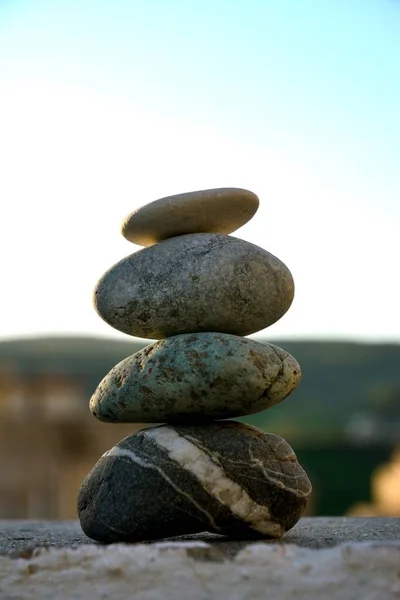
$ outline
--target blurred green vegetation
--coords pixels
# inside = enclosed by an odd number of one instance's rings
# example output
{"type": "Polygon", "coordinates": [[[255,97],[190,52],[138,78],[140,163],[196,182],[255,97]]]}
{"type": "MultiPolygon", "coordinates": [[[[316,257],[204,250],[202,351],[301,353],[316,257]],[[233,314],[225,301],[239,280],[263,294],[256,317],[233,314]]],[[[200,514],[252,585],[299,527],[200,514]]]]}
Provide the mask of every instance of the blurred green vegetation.
{"type": "Polygon", "coordinates": [[[333,444],[296,448],[296,454],[299,461],[307,473],[313,485],[312,509],[315,515],[342,515],[357,503],[366,503],[371,502],[371,476],[377,468],[390,460],[392,451],[388,445],[378,444],[363,446],[356,446],[349,444],[333,444]]]}
{"type": "Polygon", "coordinates": [[[357,427],[357,421],[364,423],[368,420],[376,428],[376,436],[380,438],[379,431],[386,428],[388,419],[396,419],[400,424],[400,345],[390,344],[364,344],[337,342],[294,341],[275,342],[291,353],[300,363],[302,370],[302,380],[297,390],[284,401],[272,409],[242,419],[261,428],[276,432],[290,440],[305,443],[308,447],[311,443],[324,444],[350,438],[357,427]]]}

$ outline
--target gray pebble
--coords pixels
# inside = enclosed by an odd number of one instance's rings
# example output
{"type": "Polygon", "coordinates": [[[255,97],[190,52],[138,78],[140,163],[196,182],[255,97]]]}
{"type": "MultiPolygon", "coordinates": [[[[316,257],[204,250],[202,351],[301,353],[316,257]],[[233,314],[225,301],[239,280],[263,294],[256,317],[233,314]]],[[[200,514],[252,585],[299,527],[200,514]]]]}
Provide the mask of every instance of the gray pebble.
{"type": "Polygon", "coordinates": [[[301,378],[300,366],[290,354],[278,347],[246,338],[220,333],[197,333],[174,336],[154,343],[122,361],[109,372],[99,385],[90,401],[90,411],[102,421],[121,422],[149,422],[158,423],[168,421],[225,419],[255,413],[266,409],[280,402],[296,388],[301,378]]]}
{"type": "Polygon", "coordinates": [[[280,437],[237,422],[224,421],[199,427],[187,425],[152,427],[125,438],[102,456],[83,483],[78,498],[78,512],[83,531],[91,538],[103,543],[122,542],[136,542],[205,531],[239,537],[260,536],[278,538],[295,525],[304,511],[311,489],[311,484],[290,446],[280,437]]]}
{"type": "Polygon", "coordinates": [[[247,190],[235,188],[220,188],[191,192],[167,197],[154,201],[141,207],[126,217],[122,225],[122,233],[125,238],[134,243],[143,246],[148,246],[165,239],[182,234],[208,232],[229,234],[242,226],[253,217],[259,206],[259,199],[255,194],[247,190]]]}
{"type": "Polygon", "coordinates": [[[184,235],[172,238],[136,252],[118,262],[105,273],[97,284],[94,295],[94,305],[99,314],[109,325],[122,332],[139,337],[158,339],[178,334],[209,331],[216,331],[244,336],[262,330],[280,319],[291,305],[294,294],[294,283],[290,271],[278,258],[257,246],[232,236],[205,233],[184,235]]]}

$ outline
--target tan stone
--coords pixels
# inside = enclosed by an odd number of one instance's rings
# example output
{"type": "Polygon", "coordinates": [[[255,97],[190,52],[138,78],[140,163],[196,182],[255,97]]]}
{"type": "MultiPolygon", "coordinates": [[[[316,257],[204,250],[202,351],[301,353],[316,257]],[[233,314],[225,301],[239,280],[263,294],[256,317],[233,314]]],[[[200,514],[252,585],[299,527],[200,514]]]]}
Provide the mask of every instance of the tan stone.
{"type": "Polygon", "coordinates": [[[247,190],[235,188],[219,188],[207,190],[190,192],[162,198],[145,205],[128,215],[122,223],[122,234],[128,240],[140,246],[150,246],[159,241],[176,236],[191,233],[221,233],[228,234],[233,232],[249,221],[257,211],[259,204],[259,199],[255,194],[247,190]]]}

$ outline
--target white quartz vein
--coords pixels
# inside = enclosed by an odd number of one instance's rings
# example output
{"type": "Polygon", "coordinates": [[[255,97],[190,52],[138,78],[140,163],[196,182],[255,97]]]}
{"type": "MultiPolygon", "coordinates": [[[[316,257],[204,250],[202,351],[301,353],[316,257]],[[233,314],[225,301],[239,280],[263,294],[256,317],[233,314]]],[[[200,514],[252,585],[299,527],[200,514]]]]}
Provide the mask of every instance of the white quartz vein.
{"type": "Polygon", "coordinates": [[[279,537],[283,534],[281,526],[271,520],[271,515],[268,507],[256,503],[241,486],[228,477],[221,466],[212,460],[206,452],[176,432],[173,428],[165,426],[143,430],[138,433],[151,440],[168,453],[169,458],[173,460],[181,467],[196,477],[199,482],[208,493],[221,504],[228,508],[235,516],[248,523],[251,528],[263,534],[279,537]]]}
{"type": "MultiPolygon", "coordinates": [[[[277,470],[272,469],[270,465],[266,469],[265,462],[254,456],[250,444],[248,448],[249,454],[249,459],[241,461],[224,458],[225,462],[232,462],[236,465],[243,465],[244,469],[248,470],[253,468],[257,468],[266,480],[280,488],[285,490],[300,498],[309,496],[311,491],[310,486],[303,489],[299,487],[292,487],[287,483],[292,480],[294,484],[298,481],[303,480],[304,476],[301,472],[298,475],[283,473],[281,469],[277,470]],[[278,477],[273,477],[274,474],[278,477]]],[[[211,452],[208,449],[208,454],[213,461],[220,465],[220,454],[211,452]]],[[[199,448],[205,450],[205,447],[191,436],[187,436],[188,439],[193,440],[199,448]]],[[[268,458],[269,465],[275,464],[279,466],[280,462],[275,458],[268,458]]],[[[287,458],[293,457],[296,461],[293,451],[287,458]]]]}
{"type": "MultiPolygon", "coordinates": [[[[282,471],[276,471],[270,468],[266,468],[264,463],[253,455],[250,446],[249,449],[249,453],[251,461],[251,466],[258,467],[267,481],[271,482],[272,484],[293,494],[298,497],[308,497],[311,490],[307,488],[304,490],[299,487],[294,488],[288,485],[288,480],[293,480],[294,481],[304,479],[301,474],[295,476],[283,474],[282,471]],[[272,476],[277,474],[277,477],[272,476]]],[[[276,463],[279,464],[279,460],[275,460],[276,463]]]]}
{"type": "Polygon", "coordinates": [[[109,456],[126,457],[140,466],[146,468],[156,470],[160,475],[175,491],[183,496],[201,512],[205,515],[215,530],[219,530],[219,528],[210,514],[189,494],[183,490],[173,482],[163,470],[162,468],[141,458],[132,450],[115,446],[104,454],[103,457],[109,456]]]}

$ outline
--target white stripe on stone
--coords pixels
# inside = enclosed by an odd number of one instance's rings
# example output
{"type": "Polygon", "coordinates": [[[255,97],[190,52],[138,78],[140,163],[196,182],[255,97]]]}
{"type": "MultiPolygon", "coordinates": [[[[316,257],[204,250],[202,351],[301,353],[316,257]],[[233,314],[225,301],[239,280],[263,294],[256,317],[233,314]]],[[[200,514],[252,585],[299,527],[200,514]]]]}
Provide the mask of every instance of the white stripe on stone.
{"type": "Polygon", "coordinates": [[[281,525],[272,521],[268,507],[257,504],[240,485],[230,479],[226,474],[221,466],[217,464],[202,450],[168,426],[143,430],[137,434],[150,439],[167,452],[169,457],[181,467],[196,477],[199,482],[208,493],[221,504],[229,509],[238,518],[248,523],[251,528],[263,534],[279,538],[283,533],[281,525]]]}
{"type": "MultiPolygon", "coordinates": [[[[282,481],[282,471],[280,470],[275,471],[270,467],[266,468],[262,461],[253,455],[250,446],[249,449],[249,453],[251,461],[251,466],[260,469],[263,474],[265,479],[277,487],[291,493],[299,498],[308,497],[311,492],[311,485],[303,490],[301,486],[291,487],[287,482],[291,480],[294,481],[303,479],[303,475],[301,473],[295,476],[293,475],[285,477],[285,481],[282,481]],[[275,474],[278,477],[274,477],[275,474]]],[[[293,451],[290,454],[286,456],[286,460],[297,461],[296,457],[293,451]]],[[[272,465],[274,463],[279,464],[279,460],[271,461],[272,465]]],[[[286,442],[282,441],[283,443],[287,446],[286,442]]]]}
{"type": "MultiPolygon", "coordinates": [[[[261,472],[267,481],[279,488],[291,493],[299,498],[308,497],[311,492],[311,484],[309,481],[309,486],[304,489],[300,486],[295,487],[291,487],[288,482],[291,481],[303,480],[304,474],[292,475],[286,475],[283,482],[283,474],[281,469],[273,470],[270,465],[279,464],[278,459],[270,458],[268,462],[270,466],[267,469],[264,462],[253,455],[250,444],[248,447],[249,459],[241,461],[234,459],[234,460],[225,458],[225,462],[232,462],[236,465],[243,465],[243,469],[247,469],[255,468],[261,472]],[[273,477],[274,474],[278,477],[273,477]]],[[[277,448],[282,444],[290,453],[280,459],[283,460],[297,462],[296,455],[286,442],[282,439],[277,448]]],[[[219,453],[207,451],[212,460],[219,465],[221,457],[219,453]]],[[[193,440],[193,443],[205,451],[205,446],[191,436],[187,436],[187,440],[193,440]]],[[[268,434],[271,436],[274,434],[268,434]]]]}
{"type": "Polygon", "coordinates": [[[152,463],[141,458],[132,450],[116,446],[103,454],[103,457],[111,456],[122,457],[126,457],[137,464],[141,467],[156,470],[161,476],[175,491],[183,496],[201,512],[205,515],[215,530],[219,530],[219,528],[210,514],[200,504],[196,502],[194,498],[174,483],[160,467],[152,463]]]}

